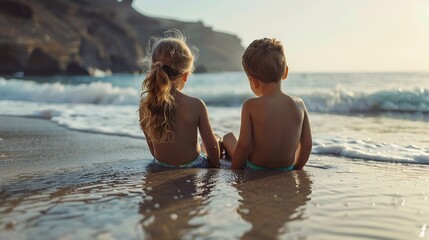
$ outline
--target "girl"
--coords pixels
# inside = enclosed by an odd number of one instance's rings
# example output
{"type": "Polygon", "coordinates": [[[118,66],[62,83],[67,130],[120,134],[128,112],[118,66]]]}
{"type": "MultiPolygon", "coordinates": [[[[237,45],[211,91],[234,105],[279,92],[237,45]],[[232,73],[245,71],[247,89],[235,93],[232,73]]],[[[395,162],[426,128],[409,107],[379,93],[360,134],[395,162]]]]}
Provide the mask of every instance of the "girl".
{"type": "Polygon", "coordinates": [[[181,92],[185,85],[189,75],[193,71],[194,55],[179,30],[171,30],[164,33],[162,37],[149,42],[148,53],[150,70],[142,85],[142,94],[139,106],[140,126],[144,133],[150,150],[155,159],[155,163],[165,166],[178,167],[218,167],[220,154],[218,142],[211,128],[206,107],[202,100],[186,95],[181,92]],[[198,143],[197,130],[199,130],[207,156],[202,152],[198,143]]]}

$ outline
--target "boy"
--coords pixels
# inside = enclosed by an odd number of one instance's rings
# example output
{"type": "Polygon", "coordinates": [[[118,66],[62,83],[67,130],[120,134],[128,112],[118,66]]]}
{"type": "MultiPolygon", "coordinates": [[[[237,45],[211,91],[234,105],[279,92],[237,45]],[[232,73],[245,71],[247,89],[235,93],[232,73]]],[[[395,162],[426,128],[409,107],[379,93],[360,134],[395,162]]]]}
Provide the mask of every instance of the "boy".
{"type": "Polygon", "coordinates": [[[309,121],[305,105],[300,98],[287,95],[281,91],[281,80],[286,79],[288,72],[283,47],[280,41],[274,39],[264,38],[252,42],[245,51],[242,60],[242,64],[249,81],[251,89],[258,98],[252,98],[245,101],[242,108],[240,133],[238,141],[231,132],[224,136],[223,143],[225,150],[232,158],[231,169],[240,169],[244,168],[256,170],[270,169],[279,170],[287,170],[302,169],[306,163],[310,155],[312,147],[312,139],[309,121]]]}

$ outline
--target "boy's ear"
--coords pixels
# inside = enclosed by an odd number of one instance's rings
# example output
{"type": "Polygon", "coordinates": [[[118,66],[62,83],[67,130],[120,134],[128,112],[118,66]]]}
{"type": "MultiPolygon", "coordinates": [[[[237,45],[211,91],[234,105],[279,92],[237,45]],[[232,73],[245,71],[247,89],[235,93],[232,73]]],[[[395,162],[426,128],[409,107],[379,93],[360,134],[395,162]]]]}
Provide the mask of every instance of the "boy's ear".
{"type": "Polygon", "coordinates": [[[285,72],[282,78],[282,80],[286,79],[288,75],[288,71],[289,69],[287,65],[286,66],[285,72]]]}
{"type": "Polygon", "coordinates": [[[259,86],[259,82],[254,77],[250,76],[249,77],[249,78],[251,82],[255,89],[256,88],[259,86]]]}

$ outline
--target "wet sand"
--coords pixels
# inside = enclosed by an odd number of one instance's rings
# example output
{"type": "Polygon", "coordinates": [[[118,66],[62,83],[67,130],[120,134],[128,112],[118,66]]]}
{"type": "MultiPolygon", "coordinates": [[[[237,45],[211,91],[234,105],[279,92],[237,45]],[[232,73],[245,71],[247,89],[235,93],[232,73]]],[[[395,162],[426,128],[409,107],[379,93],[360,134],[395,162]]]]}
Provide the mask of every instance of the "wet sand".
{"type": "Polygon", "coordinates": [[[286,172],[268,171],[257,172],[235,171],[224,169],[161,169],[148,165],[150,157],[142,139],[136,139],[71,131],[44,120],[9,117],[0,117],[0,215],[0,239],[328,239],[429,239],[426,227],[429,223],[429,167],[425,165],[411,165],[362,161],[326,156],[313,155],[303,171],[286,172]]]}
{"type": "Polygon", "coordinates": [[[142,139],[135,139],[127,137],[112,136],[71,131],[43,119],[5,116],[0,116],[0,177],[13,176],[25,173],[32,173],[40,171],[54,171],[59,169],[89,165],[95,163],[104,163],[125,160],[133,160],[149,158],[145,141],[142,139]]]}

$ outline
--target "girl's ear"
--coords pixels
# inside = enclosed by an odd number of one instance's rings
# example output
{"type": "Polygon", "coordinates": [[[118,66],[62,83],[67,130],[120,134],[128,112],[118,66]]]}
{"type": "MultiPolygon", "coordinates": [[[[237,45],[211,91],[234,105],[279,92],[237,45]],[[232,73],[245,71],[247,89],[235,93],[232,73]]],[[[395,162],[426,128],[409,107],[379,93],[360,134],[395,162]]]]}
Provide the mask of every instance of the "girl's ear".
{"type": "Polygon", "coordinates": [[[183,74],[182,79],[185,83],[186,82],[188,78],[189,74],[189,72],[187,72],[183,74]]]}
{"type": "Polygon", "coordinates": [[[285,72],[282,78],[282,80],[286,79],[288,75],[288,71],[289,69],[287,65],[286,66],[285,72]]]}

